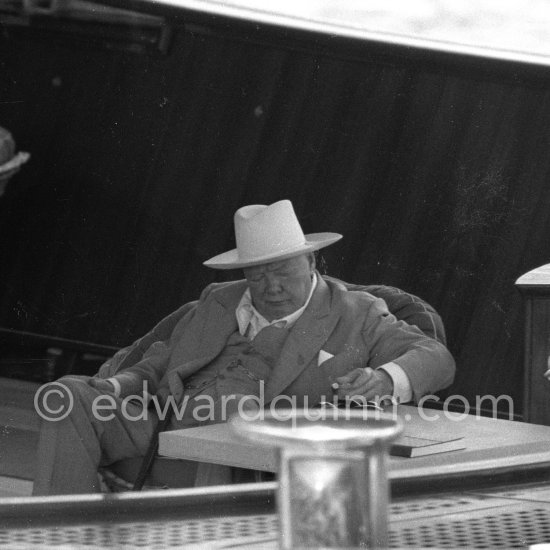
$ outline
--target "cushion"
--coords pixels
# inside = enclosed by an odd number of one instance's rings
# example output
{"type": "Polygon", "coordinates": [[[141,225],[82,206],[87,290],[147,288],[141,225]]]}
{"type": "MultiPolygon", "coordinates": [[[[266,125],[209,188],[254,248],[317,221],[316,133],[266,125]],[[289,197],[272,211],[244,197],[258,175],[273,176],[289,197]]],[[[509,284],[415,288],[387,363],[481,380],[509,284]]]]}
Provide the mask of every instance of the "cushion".
{"type": "Polygon", "coordinates": [[[325,278],[344,285],[348,290],[355,291],[362,291],[367,292],[385,301],[389,310],[397,319],[405,321],[409,324],[417,326],[423,333],[445,345],[446,345],[446,337],[443,322],[440,316],[432,306],[422,299],[414,295],[395,287],[383,285],[360,285],[349,283],[330,277],[325,278]]]}

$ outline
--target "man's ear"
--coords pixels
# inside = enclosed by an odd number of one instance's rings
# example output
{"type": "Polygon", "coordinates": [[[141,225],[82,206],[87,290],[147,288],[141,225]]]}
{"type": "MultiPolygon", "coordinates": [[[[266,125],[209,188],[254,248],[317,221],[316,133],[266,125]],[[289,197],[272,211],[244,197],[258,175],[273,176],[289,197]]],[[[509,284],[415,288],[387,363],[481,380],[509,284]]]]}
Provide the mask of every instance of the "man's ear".
{"type": "Polygon", "coordinates": [[[312,252],[309,254],[309,258],[310,268],[312,272],[315,271],[316,267],[316,257],[314,252],[312,252]]]}

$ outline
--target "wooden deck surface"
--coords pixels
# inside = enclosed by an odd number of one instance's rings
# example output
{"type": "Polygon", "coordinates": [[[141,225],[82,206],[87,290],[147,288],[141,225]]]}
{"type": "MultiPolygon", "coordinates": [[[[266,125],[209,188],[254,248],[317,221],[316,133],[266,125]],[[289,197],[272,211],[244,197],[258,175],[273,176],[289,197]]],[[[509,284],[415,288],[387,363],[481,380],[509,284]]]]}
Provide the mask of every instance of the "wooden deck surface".
{"type": "Polygon", "coordinates": [[[34,409],[34,395],[40,384],[20,380],[5,378],[0,378],[0,497],[9,496],[22,496],[29,495],[32,490],[32,480],[34,475],[40,418],[34,409]]]}

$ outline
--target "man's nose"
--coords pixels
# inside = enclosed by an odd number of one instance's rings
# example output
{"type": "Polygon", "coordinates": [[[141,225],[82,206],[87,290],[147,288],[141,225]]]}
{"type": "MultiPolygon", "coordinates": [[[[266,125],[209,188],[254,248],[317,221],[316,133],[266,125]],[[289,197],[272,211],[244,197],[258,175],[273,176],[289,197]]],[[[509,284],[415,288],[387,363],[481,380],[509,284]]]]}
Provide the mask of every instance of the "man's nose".
{"type": "Polygon", "coordinates": [[[266,278],[266,293],[271,294],[276,294],[282,291],[282,286],[277,276],[269,276],[269,274],[266,278]]]}

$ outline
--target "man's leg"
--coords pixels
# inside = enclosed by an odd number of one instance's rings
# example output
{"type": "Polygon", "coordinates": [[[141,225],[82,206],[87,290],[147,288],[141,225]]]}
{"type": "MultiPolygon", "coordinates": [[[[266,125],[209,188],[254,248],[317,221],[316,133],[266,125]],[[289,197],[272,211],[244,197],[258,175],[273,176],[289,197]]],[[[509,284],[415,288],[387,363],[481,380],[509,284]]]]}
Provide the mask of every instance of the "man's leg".
{"type": "MultiPolygon", "coordinates": [[[[39,442],[33,491],[34,495],[88,493],[100,491],[97,470],[100,463],[109,464],[120,459],[144,455],[157,420],[152,410],[147,411],[147,419],[136,419],[139,415],[140,409],[131,405],[126,412],[121,406],[122,400],[111,395],[112,400],[103,399],[100,404],[117,403],[113,409],[101,409],[94,414],[93,405],[95,399],[102,395],[99,391],[87,383],[88,377],[79,377],[71,376],[59,380],[72,394],[74,401],[71,413],[64,419],[59,421],[43,420],[39,442]],[[114,418],[105,421],[110,415],[114,418]]],[[[58,407],[52,403],[49,408],[54,410],[58,407]]]]}

